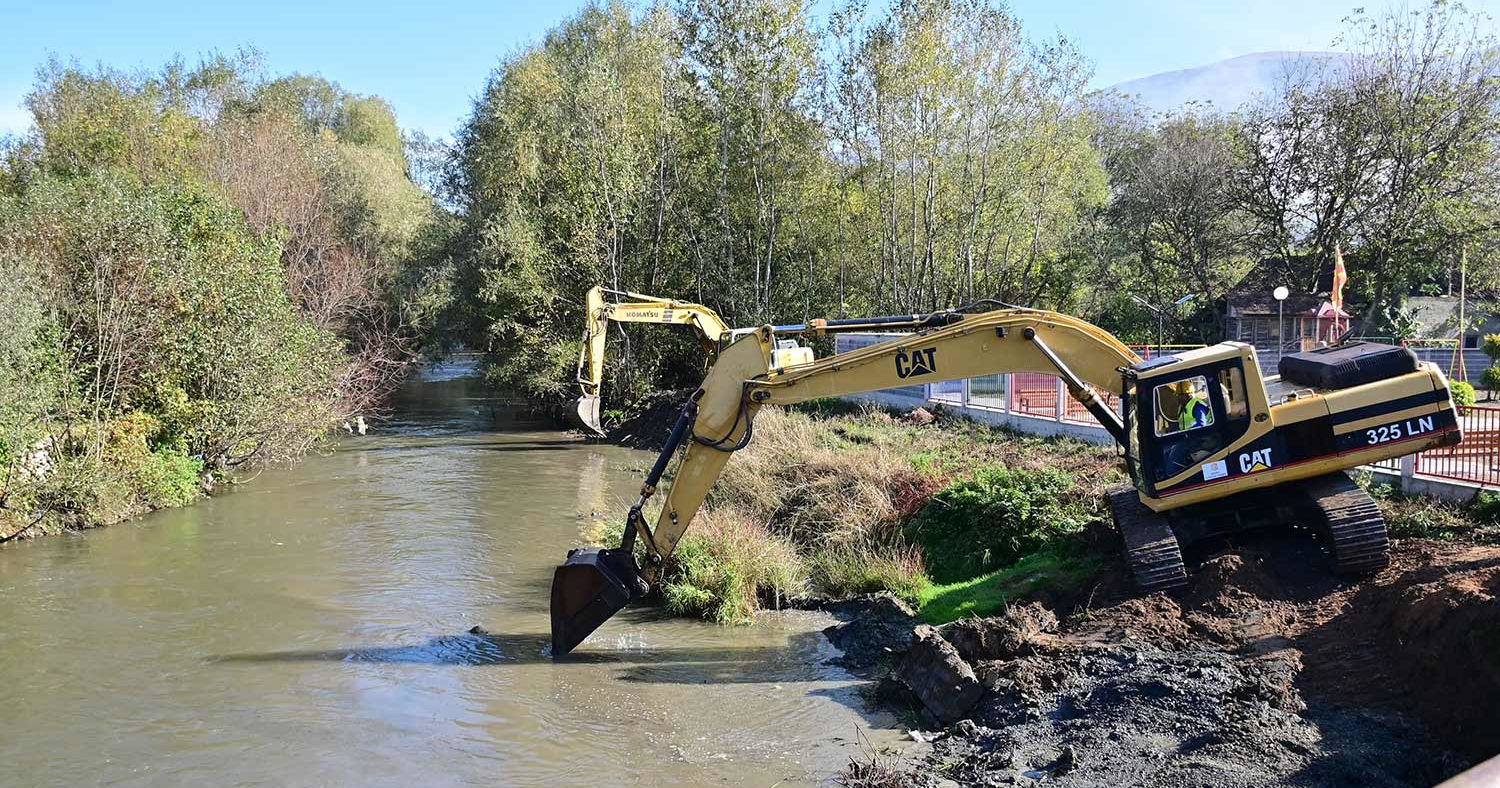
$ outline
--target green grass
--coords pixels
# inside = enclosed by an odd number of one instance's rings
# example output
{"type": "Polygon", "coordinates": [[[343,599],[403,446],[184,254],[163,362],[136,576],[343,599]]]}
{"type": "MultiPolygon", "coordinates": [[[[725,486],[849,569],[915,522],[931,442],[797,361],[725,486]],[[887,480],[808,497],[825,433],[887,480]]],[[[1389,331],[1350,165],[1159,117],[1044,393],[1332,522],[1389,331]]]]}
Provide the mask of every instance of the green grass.
{"type": "Polygon", "coordinates": [[[1013,469],[997,466],[981,469],[975,476],[954,482],[931,498],[905,529],[907,537],[920,546],[929,575],[940,583],[952,583],[1013,565],[1016,561],[1045,549],[1070,534],[1082,531],[1092,514],[1069,498],[1076,486],[1072,476],[1052,469],[1013,469]]]}
{"type": "Polygon", "coordinates": [[[931,586],[931,581],[924,572],[920,554],[913,550],[883,550],[876,548],[847,545],[828,548],[815,553],[811,559],[811,577],[817,589],[835,596],[846,596],[863,593],[888,592],[913,605],[920,604],[921,595],[931,586]]]}
{"type": "Polygon", "coordinates": [[[940,624],[964,618],[989,616],[999,612],[1012,602],[1048,588],[1069,588],[1079,586],[1095,574],[1103,563],[1099,557],[1071,553],[1059,548],[1051,548],[1027,555],[1009,566],[969,579],[946,584],[935,584],[924,588],[918,596],[919,612],[922,618],[931,623],[940,624]]]}
{"type": "Polygon", "coordinates": [[[1379,505],[1386,519],[1390,534],[1397,538],[1419,538],[1453,541],[1463,540],[1481,544],[1500,544],[1500,496],[1485,493],[1469,504],[1458,504],[1424,496],[1411,496],[1403,494],[1391,484],[1373,483],[1369,473],[1358,477],[1379,505]]]}

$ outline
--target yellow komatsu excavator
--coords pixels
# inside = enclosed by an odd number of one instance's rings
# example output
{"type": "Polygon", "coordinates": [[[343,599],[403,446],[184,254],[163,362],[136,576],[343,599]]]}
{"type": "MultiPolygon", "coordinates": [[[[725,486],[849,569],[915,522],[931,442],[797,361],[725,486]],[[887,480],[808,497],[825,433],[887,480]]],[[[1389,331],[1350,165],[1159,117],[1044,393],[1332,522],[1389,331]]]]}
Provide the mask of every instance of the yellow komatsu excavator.
{"type": "MultiPolygon", "coordinates": [[[[758,329],[731,329],[714,310],[701,304],[625,291],[611,290],[596,286],[586,293],[586,323],[577,366],[576,378],[581,390],[572,412],[576,426],[593,435],[604,436],[600,411],[607,331],[610,322],[686,325],[695,329],[710,359],[721,347],[758,329]],[[616,300],[606,302],[605,295],[613,296],[616,300]]],[[[921,327],[941,324],[951,312],[937,312],[932,314],[850,319],[815,320],[808,323],[771,327],[776,335],[817,334],[891,328],[921,327]]],[[[798,345],[794,339],[777,339],[771,351],[769,371],[778,372],[814,361],[812,349],[798,345]]]]}
{"type": "Polygon", "coordinates": [[[1047,311],[1005,308],[981,313],[950,312],[945,325],[780,371],[771,370],[775,327],[764,326],[724,349],[682,412],[628,515],[623,542],[618,548],[575,548],[555,571],[551,599],[553,655],[564,656],[619,609],[648,592],[731,455],[752,441],[754,419],[759,408],[909,385],[1013,372],[1040,372],[1060,376],[1070,392],[1119,442],[1133,486],[1111,495],[1111,508],[1138,585],[1144,592],[1175,590],[1187,582],[1180,545],[1302,515],[1318,522],[1336,570],[1357,574],[1386,566],[1389,547],[1384,520],[1374,502],[1342,472],[1353,467],[1458,442],[1462,437],[1446,379],[1437,366],[1419,362],[1409,349],[1356,341],[1286,356],[1275,376],[1263,378],[1253,346],[1232,342],[1144,361],[1109,333],[1079,319],[1047,311]],[[672,457],[683,443],[687,448],[653,528],[642,513],[672,457]],[[1104,392],[1119,395],[1119,410],[1105,403],[1104,392]]]}

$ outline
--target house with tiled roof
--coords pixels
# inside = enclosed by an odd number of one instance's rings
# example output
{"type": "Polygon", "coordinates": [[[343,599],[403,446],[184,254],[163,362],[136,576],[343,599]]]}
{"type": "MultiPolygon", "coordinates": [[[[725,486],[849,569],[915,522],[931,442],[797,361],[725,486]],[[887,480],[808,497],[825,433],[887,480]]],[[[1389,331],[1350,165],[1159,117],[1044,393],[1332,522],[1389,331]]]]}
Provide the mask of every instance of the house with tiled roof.
{"type": "Polygon", "coordinates": [[[1295,352],[1315,346],[1319,342],[1330,342],[1351,326],[1352,317],[1348,312],[1335,309],[1331,302],[1333,267],[1331,263],[1325,264],[1311,290],[1297,286],[1291,267],[1279,258],[1267,258],[1255,264],[1225,297],[1226,339],[1245,342],[1255,346],[1263,357],[1281,352],[1295,352]],[[1275,289],[1285,285],[1290,292],[1285,300],[1279,301],[1274,297],[1275,289]]]}

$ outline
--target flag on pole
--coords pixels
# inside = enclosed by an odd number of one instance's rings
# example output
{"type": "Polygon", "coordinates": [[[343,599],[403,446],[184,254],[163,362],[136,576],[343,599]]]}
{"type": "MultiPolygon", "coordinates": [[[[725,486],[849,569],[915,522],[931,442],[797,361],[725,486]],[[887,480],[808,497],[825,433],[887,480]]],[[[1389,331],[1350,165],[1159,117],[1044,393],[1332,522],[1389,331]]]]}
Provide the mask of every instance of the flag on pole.
{"type": "MultiPolygon", "coordinates": [[[[1340,246],[1336,241],[1334,252],[1334,267],[1331,298],[1331,302],[1336,311],[1335,318],[1335,335],[1343,333],[1338,328],[1338,313],[1343,312],[1343,290],[1347,280],[1347,274],[1340,246]]],[[[1344,329],[1347,330],[1347,321],[1344,329]]]]}

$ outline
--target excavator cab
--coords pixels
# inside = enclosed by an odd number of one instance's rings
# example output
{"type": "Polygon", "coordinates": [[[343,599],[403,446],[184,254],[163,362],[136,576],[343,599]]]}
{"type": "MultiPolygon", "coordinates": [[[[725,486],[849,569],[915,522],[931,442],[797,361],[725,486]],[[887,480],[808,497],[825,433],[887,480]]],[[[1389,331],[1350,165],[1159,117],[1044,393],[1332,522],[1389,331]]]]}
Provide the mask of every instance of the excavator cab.
{"type": "MultiPolygon", "coordinates": [[[[1251,391],[1247,384],[1247,355],[1231,343],[1179,356],[1165,356],[1138,364],[1131,372],[1136,384],[1128,396],[1131,430],[1131,451],[1127,453],[1137,487],[1154,497],[1158,487],[1198,472],[1206,482],[1214,479],[1219,467],[1206,464],[1210,459],[1243,440],[1251,426],[1251,391]]],[[[1259,386],[1259,371],[1249,354],[1251,376],[1259,386]]]]}

